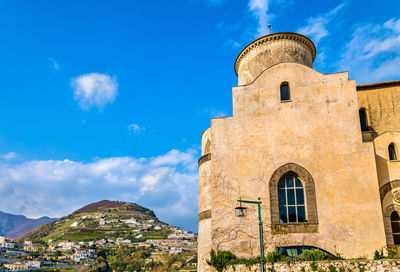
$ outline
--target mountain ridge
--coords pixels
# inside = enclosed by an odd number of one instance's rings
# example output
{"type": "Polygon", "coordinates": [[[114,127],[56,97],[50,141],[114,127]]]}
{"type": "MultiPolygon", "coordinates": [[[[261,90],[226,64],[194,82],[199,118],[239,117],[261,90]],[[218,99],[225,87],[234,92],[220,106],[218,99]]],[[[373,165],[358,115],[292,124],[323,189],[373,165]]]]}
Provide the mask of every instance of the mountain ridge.
{"type": "Polygon", "coordinates": [[[13,239],[17,239],[21,237],[25,234],[34,229],[44,224],[53,221],[58,219],[56,218],[52,218],[45,216],[35,219],[27,217],[23,215],[16,215],[0,211],[0,236],[4,236],[13,239]]]}

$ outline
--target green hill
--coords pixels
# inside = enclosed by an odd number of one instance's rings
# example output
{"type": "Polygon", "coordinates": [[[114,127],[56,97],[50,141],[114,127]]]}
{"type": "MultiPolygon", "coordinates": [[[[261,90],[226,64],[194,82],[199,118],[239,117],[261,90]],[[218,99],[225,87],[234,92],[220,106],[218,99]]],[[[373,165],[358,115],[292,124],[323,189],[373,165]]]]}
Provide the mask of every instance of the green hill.
{"type": "Polygon", "coordinates": [[[19,241],[22,245],[27,245],[28,257],[43,261],[49,262],[54,265],[45,267],[59,272],[61,268],[67,268],[71,271],[99,271],[103,272],[118,271],[178,271],[182,269],[193,269],[196,265],[196,256],[197,248],[196,235],[159,221],[153,211],[134,203],[105,200],[90,204],[75,211],[69,215],[43,225],[24,235],[19,241]],[[30,250],[29,245],[34,248],[30,250]]]}
{"type": "Polygon", "coordinates": [[[120,238],[135,241],[139,241],[147,239],[161,239],[166,238],[169,233],[169,225],[159,221],[154,212],[137,204],[117,201],[110,201],[105,200],[90,204],[75,211],[70,215],[63,217],[58,220],[47,223],[33,230],[22,237],[22,241],[43,242],[70,241],[75,242],[86,241],[84,242],[106,239],[115,239],[120,238]],[[139,233],[143,236],[137,239],[139,233]],[[131,223],[136,221],[138,223],[131,223]]]}

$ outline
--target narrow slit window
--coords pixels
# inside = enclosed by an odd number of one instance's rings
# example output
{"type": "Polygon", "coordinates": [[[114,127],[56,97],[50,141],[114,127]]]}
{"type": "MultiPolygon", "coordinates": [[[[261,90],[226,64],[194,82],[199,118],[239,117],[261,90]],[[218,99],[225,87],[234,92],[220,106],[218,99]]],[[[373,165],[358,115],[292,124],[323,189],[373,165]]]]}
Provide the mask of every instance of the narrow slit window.
{"type": "Polygon", "coordinates": [[[289,84],[287,82],[283,82],[280,87],[280,91],[281,101],[288,101],[292,100],[290,98],[290,91],[289,84]]]}
{"type": "Polygon", "coordinates": [[[396,152],[395,147],[395,146],[392,142],[388,147],[389,159],[392,160],[397,160],[396,152]]]}
{"type": "Polygon", "coordinates": [[[361,131],[363,132],[368,131],[367,118],[366,112],[365,109],[360,109],[359,112],[360,123],[361,127],[361,131]]]}

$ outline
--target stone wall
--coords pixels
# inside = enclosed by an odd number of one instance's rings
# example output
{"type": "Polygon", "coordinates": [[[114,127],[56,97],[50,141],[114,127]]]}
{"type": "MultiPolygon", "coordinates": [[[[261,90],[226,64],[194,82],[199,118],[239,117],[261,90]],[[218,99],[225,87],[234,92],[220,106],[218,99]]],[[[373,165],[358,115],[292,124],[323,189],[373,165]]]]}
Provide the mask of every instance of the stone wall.
{"type": "MultiPolygon", "coordinates": [[[[330,271],[336,271],[332,269],[335,267],[337,272],[360,272],[364,271],[389,272],[400,272],[400,259],[388,259],[386,260],[355,260],[333,261],[326,261],[316,262],[317,266],[317,270],[312,270],[312,262],[296,262],[290,265],[286,263],[274,263],[274,271],[279,272],[299,272],[306,271],[304,272],[313,271],[330,271]]],[[[229,267],[225,272],[259,272],[259,265],[255,265],[251,267],[247,267],[244,265],[235,265],[235,267],[229,267]]],[[[272,271],[271,264],[266,264],[266,271],[272,271]]]]}
{"type": "Polygon", "coordinates": [[[400,131],[400,104],[395,102],[400,100],[400,83],[395,81],[392,85],[388,84],[382,87],[377,84],[363,85],[357,86],[357,94],[359,109],[363,108],[366,110],[367,118],[367,124],[370,130],[374,132],[376,136],[387,131],[400,131]]]}

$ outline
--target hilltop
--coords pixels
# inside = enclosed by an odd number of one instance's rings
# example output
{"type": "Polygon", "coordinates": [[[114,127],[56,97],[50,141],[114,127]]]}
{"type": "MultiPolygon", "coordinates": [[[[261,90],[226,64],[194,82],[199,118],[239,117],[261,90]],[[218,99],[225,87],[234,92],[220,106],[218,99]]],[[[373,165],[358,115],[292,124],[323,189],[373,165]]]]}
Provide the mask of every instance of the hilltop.
{"type": "Polygon", "coordinates": [[[149,209],[143,207],[135,203],[130,203],[119,201],[115,201],[103,200],[101,201],[89,204],[73,212],[72,214],[87,213],[94,213],[104,211],[108,209],[118,208],[125,207],[128,209],[143,213],[153,217],[156,217],[153,211],[149,209]]]}
{"type": "Polygon", "coordinates": [[[159,221],[153,211],[137,204],[118,201],[113,201],[104,200],[89,204],[58,220],[47,223],[31,231],[22,237],[21,240],[29,240],[33,242],[43,242],[64,240],[75,241],[86,241],[91,239],[118,238],[122,237],[137,240],[137,234],[133,233],[130,225],[137,225],[144,224],[142,222],[147,223],[146,228],[148,230],[143,230],[146,236],[155,238],[166,237],[169,233],[166,229],[169,225],[159,221]],[[156,233],[152,228],[154,224],[156,233]]]}
{"type": "Polygon", "coordinates": [[[31,256],[35,256],[36,260],[45,260],[57,265],[70,267],[74,272],[77,268],[90,271],[109,271],[107,267],[114,271],[157,271],[174,271],[184,268],[195,268],[197,247],[196,235],[160,221],[156,216],[153,211],[134,203],[104,200],[87,205],[73,212],[69,215],[43,225],[26,234],[18,241],[23,249],[31,252],[31,256]]]}

